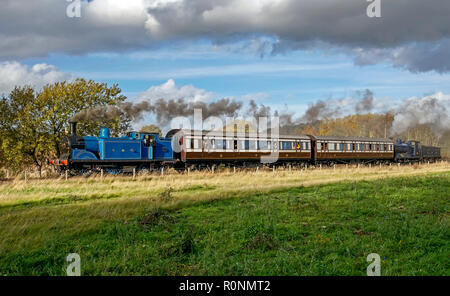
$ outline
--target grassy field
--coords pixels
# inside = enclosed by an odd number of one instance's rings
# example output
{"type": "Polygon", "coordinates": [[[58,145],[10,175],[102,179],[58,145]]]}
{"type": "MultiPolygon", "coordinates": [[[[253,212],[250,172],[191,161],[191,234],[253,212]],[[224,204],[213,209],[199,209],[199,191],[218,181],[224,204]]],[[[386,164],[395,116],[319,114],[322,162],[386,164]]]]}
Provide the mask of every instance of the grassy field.
{"type": "Polygon", "coordinates": [[[348,168],[281,171],[257,171],[209,173],[199,172],[183,175],[174,174],[141,176],[134,180],[130,177],[99,177],[25,181],[19,180],[0,183],[0,275],[64,275],[67,264],[64,258],[70,253],[80,253],[82,275],[365,275],[367,265],[366,256],[370,253],[378,253],[381,257],[382,275],[450,275],[450,230],[449,226],[450,188],[450,165],[443,164],[397,167],[348,168]]]}

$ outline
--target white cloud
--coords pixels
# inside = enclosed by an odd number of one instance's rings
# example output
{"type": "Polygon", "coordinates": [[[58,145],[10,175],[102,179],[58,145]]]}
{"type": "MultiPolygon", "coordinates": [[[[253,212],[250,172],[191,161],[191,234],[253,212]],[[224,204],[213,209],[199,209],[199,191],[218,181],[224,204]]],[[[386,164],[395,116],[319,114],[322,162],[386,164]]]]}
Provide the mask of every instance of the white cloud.
{"type": "Polygon", "coordinates": [[[252,93],[246,94],[240,97],[244,101],[248,101],[252,100],[256,101],[256,102],[270,99],[272,97],[268,94],[263,92],[260,92],[256,93],[252,93]]]}
{"type": "Polygon", "coordinates": [[[43,63],[41,64],[36,64],[30,67],[17,62],[4,62],[0,64],[0,94],[7,94],[16,86],[30,85],[38,89],[42,88],[44,85],[53,83],[59,81],[70,80],[74,77],[69,73],[61,72],[54,66],[43,63]]]}
{"type": "Polygon", "coordinates": [[[86,16],[90,18],[96,18],[102,23],[111,25],[134,26],[141,26],[148,20],[148,15],[145,8],[149,5],[143,0],[129,0],[125,1],[121,0],[113,0],[101,1],[96,0],[85,5],[86,16]]]}
{"type": "Polygon", "coordinates": [[[201,89],[197,88],[192,85],[178,86],[173,79],[169,79],[168,81],[160,85],[152,86],[147,90],[140,93],[137,97],[137,101],[145,100],[150,102],[156,100],[160,99],[171,100],[177,100],[181,98],[189,102],[208,101],[214,98],[214,93],[201,89]]]}
{"type": "Polygon", "coordinates": [[[318,64],[287,64],[265,63],[253,63],[251,64],[235,64],[212,66],[197,67],[187,68],[167,69],[164,72],[160,71],[144,71],[122,72],[81,72],[76,74],[83,77],[88,77],[92,79],[165,79],[169,77],[175,78],[225,76],[244,75],[268,73],[306,72],[328,70],[336,70],[350,67],[352,63],[318,64]]]}

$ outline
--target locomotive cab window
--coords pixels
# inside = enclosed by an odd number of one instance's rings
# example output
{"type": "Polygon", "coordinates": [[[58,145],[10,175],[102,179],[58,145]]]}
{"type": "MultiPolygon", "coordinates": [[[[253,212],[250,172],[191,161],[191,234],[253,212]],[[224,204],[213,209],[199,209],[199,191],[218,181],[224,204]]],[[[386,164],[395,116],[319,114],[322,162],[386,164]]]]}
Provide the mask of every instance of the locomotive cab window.
{"type": "Polygon", "coordinates": [[[144,146],[147,147],[154,146],[154,136],[149,135],[145,135],[144,140],[144,146]]]}

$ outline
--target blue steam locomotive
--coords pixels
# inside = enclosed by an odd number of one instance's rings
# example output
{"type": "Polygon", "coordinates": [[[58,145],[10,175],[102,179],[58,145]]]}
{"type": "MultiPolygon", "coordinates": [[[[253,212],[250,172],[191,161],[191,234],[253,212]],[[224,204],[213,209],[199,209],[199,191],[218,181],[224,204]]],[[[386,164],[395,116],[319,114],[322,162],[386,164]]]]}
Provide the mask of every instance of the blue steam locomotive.
{"type": "Polygon", "coordinates": [[[71,122],[71,135],[66,138],[66,142],[69,148],[69,153],[62,155],[60,159],[52,162],[63,170],[68,169],[80,171],[93,169],[99,167],[104,168],[109,172],[115,172],[127,168],[150,169],[168,164],[174,164],[175,160],[171,142],[171,138],[160,137],[159,133],[152,133],[130,132],[121,137],[111,137],[109,129],[105,127],[102,128],[99,137],[89,136],[77,136],[77,122],[71,122]]]}

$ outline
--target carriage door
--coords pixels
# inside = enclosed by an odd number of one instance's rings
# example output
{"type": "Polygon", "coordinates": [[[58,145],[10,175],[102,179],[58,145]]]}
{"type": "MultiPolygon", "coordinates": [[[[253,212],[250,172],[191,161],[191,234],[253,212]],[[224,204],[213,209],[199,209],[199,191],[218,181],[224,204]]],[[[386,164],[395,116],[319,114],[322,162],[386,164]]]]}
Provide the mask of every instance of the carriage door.
{"type": "Polygon", "coordinates": [[[316,164],[317,154],[317,140],[312,136],[310,136],[311,141],[310,143],[311,153],[311,157],[312,163],[316,164]]]}
{"type": "Polygon", "coordinates": [[[148,152],[148,159],[153,159],[154,157],[154,151],[153,151],[156,144],[155,140],[153,135],[145,135],[144,140],[144,147],[149,150],[147,150],[148,152]]]}

